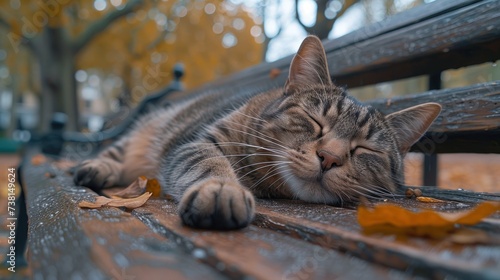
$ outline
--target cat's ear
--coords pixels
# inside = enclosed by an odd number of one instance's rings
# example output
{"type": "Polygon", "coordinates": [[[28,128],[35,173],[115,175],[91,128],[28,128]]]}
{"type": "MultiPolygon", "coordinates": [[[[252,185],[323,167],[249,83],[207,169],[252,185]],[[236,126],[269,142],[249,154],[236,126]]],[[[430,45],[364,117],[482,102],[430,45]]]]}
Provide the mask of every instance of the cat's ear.
{"type": "Polygon", "coordinates": [[[288,94],[305,85],[317,84],[328,85],[332,84],[329,73],[325,51],[319,38],[315,36],[308,36],[303,41],[297,53],[294,57],[291,63],[288,79],[285,85],[285,93],[288,94]]]}
{"type": "Polygon", "coordinates": [[[409,151],[412,145],[419,140],[439,114],[441,110],[441,106],[436,103],[426,103],[412,107],[387,115],[386,119],[393,129],[394,130],[400,146],[400,151],[404,154],[409,151]]]}

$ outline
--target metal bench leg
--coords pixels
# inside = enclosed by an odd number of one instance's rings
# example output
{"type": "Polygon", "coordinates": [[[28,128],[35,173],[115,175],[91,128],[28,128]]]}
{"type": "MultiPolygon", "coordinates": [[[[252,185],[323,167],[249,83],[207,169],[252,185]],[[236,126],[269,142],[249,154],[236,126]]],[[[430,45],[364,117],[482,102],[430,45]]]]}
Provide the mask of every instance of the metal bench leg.
{"type": "Polygon", "coordinates": [[[437,186],[438,170],[438,155],[436,154],[424,154],[423,175],[423,185],[426,186],[437,186]]]}
{"type": "MultiPolygon", "coordinates": [[[[438,155],[431,152],[430,150],[431,154],[424,154],[423,173],[423,186],[437,186],[438,170],[438,155]]],[[[429,75],[428,88],[430,90],[434,90],[441,89],[442,85],[441,78],[441,72],[437,72],[429,75]]]]}

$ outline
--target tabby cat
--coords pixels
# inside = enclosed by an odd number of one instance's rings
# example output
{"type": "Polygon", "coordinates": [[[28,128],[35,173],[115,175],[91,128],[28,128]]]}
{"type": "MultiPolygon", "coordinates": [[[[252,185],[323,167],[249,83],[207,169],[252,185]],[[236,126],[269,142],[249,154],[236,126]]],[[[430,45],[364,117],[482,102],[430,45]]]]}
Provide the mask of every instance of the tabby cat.
{"type": "Polygon", "coordinates": [[[158,178],[163,189],[177,200],[179,216],[186,225],[199,228],[232,229],[248,226],[254,216],[255,206],[254,196],[297,199],[309,202],[339,205],[347,201],[354,201],[361,196],[370,197],[395,191],[403,182],[403,157],[412,145],[420,138],[440,112],[441,106],[435,103],[427,103],[384,116],[380,112],[349,97],[343,89],[335,86],[330,79],[325,52],[319,39],[310,35],[304,40],[291,64],[288,79],[283,88],[255,94],[237,94],[207,93],[149,114],[139,120],[129,134],[100,153],[96,158],[84,161],[76,171],[74,179],[76,184],[96,189],[129,184],[141,175],[158,178]]]}

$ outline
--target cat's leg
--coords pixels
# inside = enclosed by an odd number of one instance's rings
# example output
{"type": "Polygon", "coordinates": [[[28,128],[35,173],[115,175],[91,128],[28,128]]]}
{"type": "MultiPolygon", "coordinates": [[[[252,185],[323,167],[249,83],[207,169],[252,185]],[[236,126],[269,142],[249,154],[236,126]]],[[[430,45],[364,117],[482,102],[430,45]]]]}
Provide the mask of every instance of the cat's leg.
{"type": "Polygon", "coordinates": [[[76,185],[85,186],[94,190],[98,190],[109,187],[119,185],[122,175],[126,154],[128,142],[127,138],[124,138],[108,147],[104,150],[95,158],[83,161],[77,168],[74,174],[74,181],[76,185]]]}
{"type": "Polygon", "coordinates": [[[199,228],[222,229],[233,229],[245,227],[251,222],[254,216],[255,204],[253,194],[239,182],[232,166],[220,149],[213,144],[186,144],[176,151],[168,163],[168,180],[171,193],[176,197],[179,202],[178,211],[184,224],[199,228]]]}

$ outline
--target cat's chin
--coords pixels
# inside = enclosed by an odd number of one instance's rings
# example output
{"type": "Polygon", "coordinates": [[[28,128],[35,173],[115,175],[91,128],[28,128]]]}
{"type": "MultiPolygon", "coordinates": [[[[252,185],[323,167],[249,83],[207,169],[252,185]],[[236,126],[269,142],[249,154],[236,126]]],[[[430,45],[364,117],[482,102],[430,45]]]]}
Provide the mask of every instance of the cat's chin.
{"type": "Polygon", "coordinates": [[[321,203],[333,205],[337,205],[342,202],[340,198],[335,194],[327,190],[322,186],[320,182],[313,182],[302,179],[295,176],[290,176],[288,180],[287,184],[295,199],[296,198],[308,202],[317,203],[321,203]]]}

